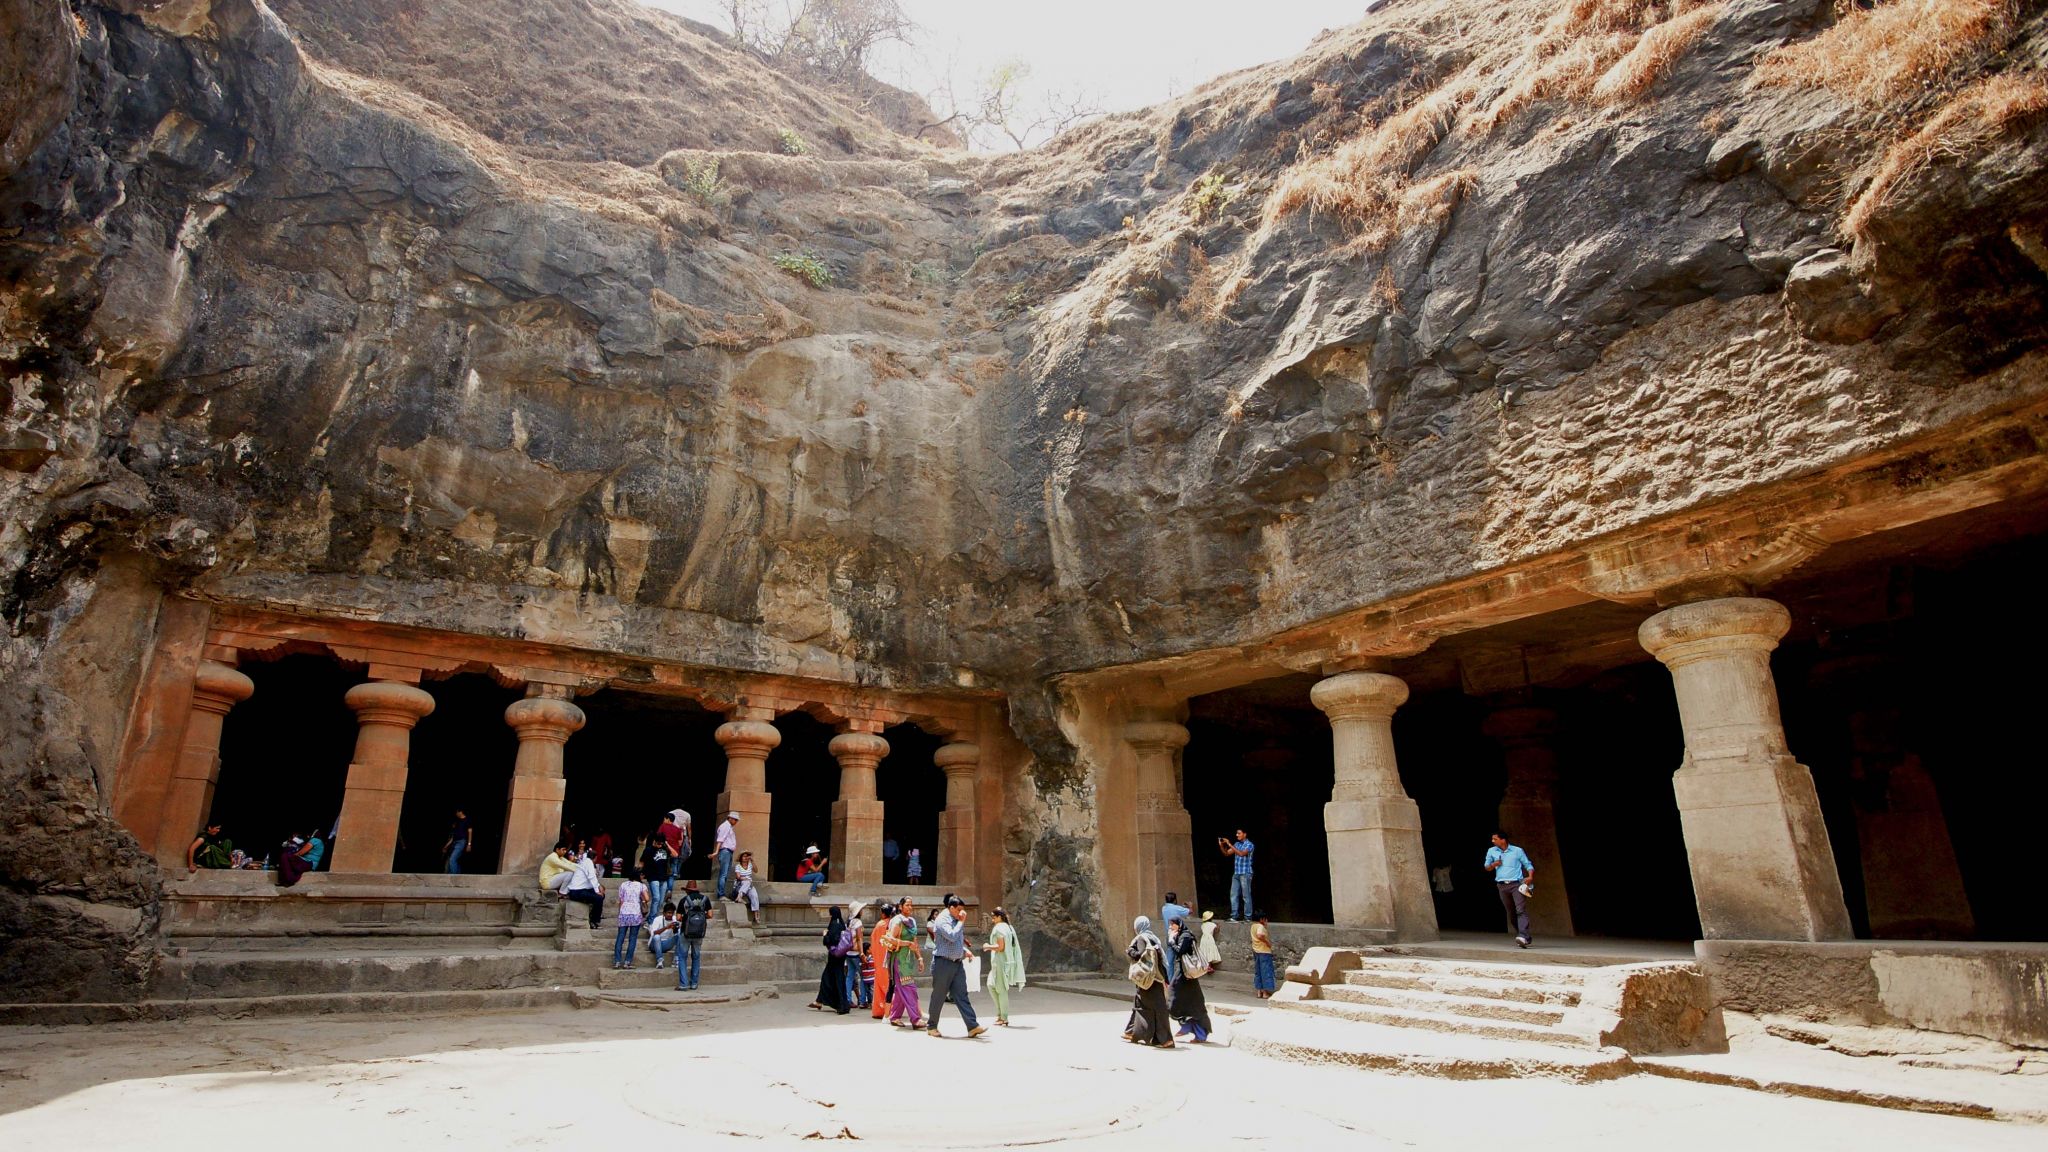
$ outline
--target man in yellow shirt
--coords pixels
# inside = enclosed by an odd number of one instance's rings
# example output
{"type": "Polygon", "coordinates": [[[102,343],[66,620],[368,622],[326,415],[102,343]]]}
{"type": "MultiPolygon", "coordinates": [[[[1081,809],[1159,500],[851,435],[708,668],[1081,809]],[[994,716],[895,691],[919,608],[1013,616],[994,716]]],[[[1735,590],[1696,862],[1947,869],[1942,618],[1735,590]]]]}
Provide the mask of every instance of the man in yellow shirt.
{"type": "Polygon", "coordinates": [[[543,892],[551,891],[560,893],[567,882],[566,878],[574,873],[576,865],[568,856],[567,844],[558,843],[550,854],[541,861],[538,872],[539,887],[543,892]]]}

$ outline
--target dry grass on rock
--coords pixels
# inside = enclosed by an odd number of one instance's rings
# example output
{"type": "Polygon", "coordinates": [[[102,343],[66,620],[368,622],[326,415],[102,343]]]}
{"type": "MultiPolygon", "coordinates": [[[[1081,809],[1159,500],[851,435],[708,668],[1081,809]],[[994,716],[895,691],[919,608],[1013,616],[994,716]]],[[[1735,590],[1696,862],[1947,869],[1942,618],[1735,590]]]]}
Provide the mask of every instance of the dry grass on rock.
{"type": "Polygon", "coordinates": [[[1893,0],[1870,10],[1850,8],[1839,21],[1817,36],[1775,49],[1760,61],[1754,78],[1759,85],[1824,89],[1860,105],[1878,105],[1949,83],[2010,43],[2018,31],[2014,0],[1893,0]]]}
{"type": "Polygon", "coordinates": [[[1871,181],[1851,204],[1842,222],[1842,231],[1851,238],[1867,239],[1872,225],[1916,174],[1937,163],[1963,161],[2004,137],[2048,116],[2048,81],[2039,75],[2000,75],[1976,83],[1951,100],[1928,123],[1887,150],[1871,181]]]}
{"type": "Polygon", "coordinates": [[[1264,202],[1261,225],[1269,233],[1284,217],[1302,211],[1337,218],[1362,251],[1382,250],[1408,228],[1441,221],[1475,184],[1479,176],[1468,168],[1416,182],[1417,173],[1449,137],[1483,138],[1541,101],[1619,104],[1640,98],[1668,73],[1726,9],[1721,0],[1561,0],[1539,26],[1506,27],[1520,42],[1498,39],[1474,52],[1471,62],[1395,112],[1322,154],[1299,161],[1281,173],[1264,202]]]}

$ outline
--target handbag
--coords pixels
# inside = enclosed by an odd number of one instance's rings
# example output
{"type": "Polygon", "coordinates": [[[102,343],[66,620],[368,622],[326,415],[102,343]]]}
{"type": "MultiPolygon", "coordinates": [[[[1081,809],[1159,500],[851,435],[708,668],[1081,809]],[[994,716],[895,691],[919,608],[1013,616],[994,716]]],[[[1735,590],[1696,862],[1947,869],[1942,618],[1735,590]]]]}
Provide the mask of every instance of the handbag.
{"type": "Polygon", "coordinates": [[[1141,991],[1150,988],[1159,981],[1160,968],[1157,950],[1148,946],[1141,957],[1130,963],[1126,977],[1141,991]]]}

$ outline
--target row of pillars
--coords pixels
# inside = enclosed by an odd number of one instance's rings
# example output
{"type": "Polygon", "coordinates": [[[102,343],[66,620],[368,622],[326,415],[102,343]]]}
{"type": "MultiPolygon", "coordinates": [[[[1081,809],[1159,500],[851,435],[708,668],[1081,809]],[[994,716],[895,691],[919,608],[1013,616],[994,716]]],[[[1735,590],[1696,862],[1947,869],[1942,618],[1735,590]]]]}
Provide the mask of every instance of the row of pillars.
{"type": "MultiPolygon", "coordinates": [[[[1791,625],[1788,611],[1773,601],[1746,597],[1702,601],[1662,611],[1640,626],[1639,640],[1672,674],[1687,751],[1673,781],[1703,933],[1710,938],[1817,940],[1849,938],[1851,928],[1812,777],[1787,746],[1768,657],[1791,625]]],[[[1391,719],[1410,693],[1400,678],[1378,671],[1346,671],[1316,683],[1310,697],[1332,726],[1335,770],[1332,794],[1324,809],[1334,922],[1341,926],[1389,929],[1402,940],[1435,939],[1437,926],[1422,842],[1420,812],[1401,784],[1391,719]]],[[[1541,923],[1570,925],[1552,812],[1556,767],[1545,738],[1552,717],[1538,709],[1510,709],[1488,720],[1488,732],[1505,745],[1509,779],[1501,820],[1522,837],[1540,871],[1535,914],[1541,923]]],[[[1194,888],[1191,827],[1181,801],[1177,754],[1189,735],[1178,723],[1144,717],[1123,731],[1138,760],[1137,833],[1145,896],[1194,888]]]]}
{"type": "MultiPolygon", "coordinates": [[[[391,870],[409,770],[410,732],[435,709],[434,697],[406,679],[374,676],[348,690],[343,700],[358,716],[358,736],[346,780],[331,868],[337,872],[381,873],[391,870]]],[[[556,841],[566,796],[565,751],[567,742],[587,721],[565,686],[536,683],[504,713],[519,742],[508,794],[500,872],[517,873],[535,869],[556,841]]],[[[182,860],[185,847],[204,825],[217,783],[222,726],[232,706],[254,694],[254,682],[234,667],[209,659],[199,664],[185,740],[159,825],[159,857],[167,863],[182,860]]],[[[831,852],[836,880],[848,883],[881,883],[884,804],[877,796],[876,772],[890,748],[876,720],[845,721],[828,746],[841,768],[839,795],[831,810],[831,852]]],[[[716,820],[733,811],[742,815],[736,835],[740,848],[766,859],[773,805],[766,781],[766,759],[782,740],[770,709],[742,704],[713,734],[727,755],[725,790],[719,794],[716,820]]],[[[960,742],[940,746],[934,760],[946,778],[946,807],[941,813],[935,881],[959,885],[971,880],[976,853],[978,745],[960,742]]]]}

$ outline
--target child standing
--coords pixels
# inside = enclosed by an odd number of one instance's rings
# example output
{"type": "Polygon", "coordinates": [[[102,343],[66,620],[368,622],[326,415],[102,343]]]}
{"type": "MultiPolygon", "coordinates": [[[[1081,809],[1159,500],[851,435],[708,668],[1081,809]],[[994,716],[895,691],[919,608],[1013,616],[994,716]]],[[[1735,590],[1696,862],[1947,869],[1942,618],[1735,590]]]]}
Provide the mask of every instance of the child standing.
{"type": "MultiPolygon", "coordinates": [[[[858,1007],[871,1008],[873,1004],[876,974],[876,949],[871,942],[860,950],[858,966],[858,1007]]],[[[878,935],[885,932],[887,916],[885,912],[879,919],[873,933],[878,935]]]]}
{"type": "Polygon", "coordinates": [[[646,886],[641,882],[639,869],[630,867],[618,891],[620,904],[613,960],[613,969],[631,970],[640,932],[648,906],[649,898],[646,886]]]}
{"type": "Polygon", "coordinates": [[[1257,996],[1262,999],[1269,998],[1276,987],[1275,974],[1275,964],[1266,913],[1260,911],[1255,914],[1250,933],[1254,964],[1254,986],[1257,996]]]}

